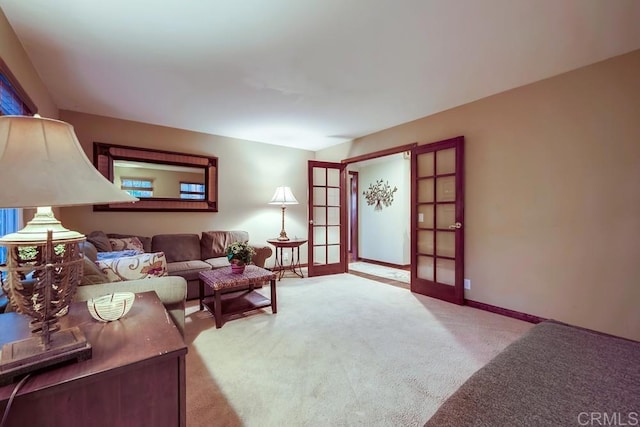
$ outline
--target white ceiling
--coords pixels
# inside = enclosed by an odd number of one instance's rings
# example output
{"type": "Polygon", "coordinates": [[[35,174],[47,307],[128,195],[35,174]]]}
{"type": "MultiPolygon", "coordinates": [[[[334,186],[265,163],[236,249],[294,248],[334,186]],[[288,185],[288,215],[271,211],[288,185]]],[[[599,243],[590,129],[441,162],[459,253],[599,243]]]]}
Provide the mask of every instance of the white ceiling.
{"type": "Polygon", "coordinates": [[[0,5],[59,108],[299,148],[314,151],[640,48],[640,0],[187,0],[0,0],[0,5]]]}

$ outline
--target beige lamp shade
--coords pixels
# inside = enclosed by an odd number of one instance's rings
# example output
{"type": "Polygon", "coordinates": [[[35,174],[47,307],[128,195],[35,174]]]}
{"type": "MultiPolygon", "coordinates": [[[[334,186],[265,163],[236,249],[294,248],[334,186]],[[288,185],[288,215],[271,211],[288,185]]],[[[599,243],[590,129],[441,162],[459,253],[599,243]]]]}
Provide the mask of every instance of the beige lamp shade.
{"type": "Polygon", "coordinates": [[[93,165],[84,152],[71,125],[61,121],[39,117],[19,116],[0,116],[0,181],[2,185],[0,200],[0,207],[5,208],[51,206],[65,206],[122,202],[133,202],[139,200],[123,191],[104,177],[93,165]]]}
{"type": "Polygon", "coordinates": [[[275,192],[272,198],[268,204],[287,205],[293,205],[298,204],[298,202],[291,191],[290,187],[286,186],[280,186],[282,187],[277,187],[275,192]]]}
{"type": "Polygon", "coordinates": [[[52,231],[54,241],[62,241],[84,239],[83,234],[65,229],[52,213],[51,206],[66,206],[120,202],[133,202],[139,200],[123,191],[108,180],[95,168],[85,154],[70,124],[57,120],[26,116],[0,116],[0,180],[2,187],[0,194],[0,208],[38,208],[36,215],[23,230],[0,237],[0,244],[12,244],[47,241],[47,231],[52,231]]]}
{"type": "Polygon", "coordinates": [[[289,186],[281,186],[276,188],[276,190],[269,204],[280,205],[282,210],[281,231],[278,240],[284,241],[288,241],[289,239],[287,236],[285,229],[285,213],[286,205],[294,205],[298,203],[291,190],[289,186]]]}

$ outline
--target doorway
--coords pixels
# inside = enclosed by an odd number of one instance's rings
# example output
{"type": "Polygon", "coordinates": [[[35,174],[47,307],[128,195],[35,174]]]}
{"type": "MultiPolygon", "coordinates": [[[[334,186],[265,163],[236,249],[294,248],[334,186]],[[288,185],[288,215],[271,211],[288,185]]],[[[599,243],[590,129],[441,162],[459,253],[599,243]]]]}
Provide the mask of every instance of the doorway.
{"type": "MultiPolygon", "coordinates": [[[[349,165],[367,161],[375,161],[401,153],[410,159],[410,178],[408,186],[410,194],[410,213],[399,220],[409,224],[410,287],[411,291],[459,304],[464,304],[464,227],[464,137],[460,136],[455,138],[418,146],[413,144],[342,161],[349,165]]],[[[367,258],[362,249],[371,246],[362,241],[363,231],[362,215],[358,204],[359,215],[350,215],[351,220],[350,227],[359,230],[358,237],[357,261],[367,258]]],[[[389,193],[390,188],[385,181],[382,191],[389,193]]],[[[352,191],[358,191],[363,185],[355,186],[351,185],[352,191]]],[[[388,229],[390,223],[382,223],[381,228],[388,229]]],[[[383,239],[385,245],[389,245],[390,237],[383,239]]],[[[367,204],[375,203],[375,196],[373,201],[368,198],[367,204]]],[[[363,181],[360,173],[357,181],[363,181]]],[[[380,186],[380,182],[376,180],[376,186],[380,186]]],[[[349,199],[352,204],[353,195],[349,199]]]]}
{"type": "Polygon", "coordinates": [[[380,152],[360,158],[348,159],[348,178],[347,187],[349,191],[347,198],[349,225],[349,259],[348,272],[395,286],[409,289],[410,275],[410,241],[411,231],[409,226],[411,186],[410,171],[410,147],[399,147],[390,151],[380,152]]]}

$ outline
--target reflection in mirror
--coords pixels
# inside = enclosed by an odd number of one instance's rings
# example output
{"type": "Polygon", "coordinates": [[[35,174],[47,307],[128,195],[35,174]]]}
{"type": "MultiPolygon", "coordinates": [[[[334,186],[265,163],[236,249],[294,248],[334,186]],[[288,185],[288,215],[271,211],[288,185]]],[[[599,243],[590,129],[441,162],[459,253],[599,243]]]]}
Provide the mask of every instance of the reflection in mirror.
{"type": "Polygon", "coordinates": [[[103,175],[122,189],[139,198],[138,202],[131,204],[120,203],[105,205],[93,205],[96,211],[112,210],[123,211],[137,210],[142,211],[218,211],[217,196],[217,158],[164,151],[105,144],[94,142],[94,164],[103,175]]]}
{"type": "Polygon", "coordinates": [[[205,200],[205,169],[201,167],[194,167],[121,160],[113,162],[114,170],[114,182],[123,190],[138,198],[192,199],[205,200]]]}

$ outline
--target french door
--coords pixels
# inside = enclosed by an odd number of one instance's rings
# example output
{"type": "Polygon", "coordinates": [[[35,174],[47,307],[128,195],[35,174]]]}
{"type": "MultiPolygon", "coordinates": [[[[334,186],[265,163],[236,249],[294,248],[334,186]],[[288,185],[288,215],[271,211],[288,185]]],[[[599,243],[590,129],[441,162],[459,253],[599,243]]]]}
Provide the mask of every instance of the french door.
{"type": "Polygon", "coordinates": [[[411,291],[459,304],[464,304],[464,181],[463,177],[464,167],[463,149],[464,137],[459,137],[416,147],[412,151],[411,171],[412,181],[412,189],[411,226],[412,230],[411,291]]]}
{"type": "Polygon", "coordinates": [[[347,272],[346,247],[348,226],[345,199],[346,175],[346,164],[315,161],[308,161],[308,214],[309,218],[308,233],[309,238],[308,251],[308,276],[316,276],[347,272]]]}

